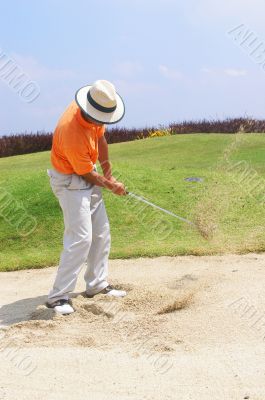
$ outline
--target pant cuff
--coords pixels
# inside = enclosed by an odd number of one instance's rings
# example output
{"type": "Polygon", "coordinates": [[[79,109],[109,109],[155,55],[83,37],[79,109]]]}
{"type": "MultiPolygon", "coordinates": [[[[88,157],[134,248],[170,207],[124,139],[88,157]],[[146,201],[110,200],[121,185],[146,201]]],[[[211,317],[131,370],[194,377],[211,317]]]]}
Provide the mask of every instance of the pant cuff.
{"type": "Polygon", "coordinates": [[[67,296],[63,295],[65,296],[60,296],[56,297],[48,298],[47,302],[50,306],[51,305],[59,300],[69,300],[69,296],[67,296]]]}
{"type": "Polygon", "coordinates": [[[86,294],[90,295],[92,296],[97,294],[106,288],[109,284],[109,283],[105,281],[103,282],[95,288],[92,289],[94,290],[86,290],[86,294]]]}

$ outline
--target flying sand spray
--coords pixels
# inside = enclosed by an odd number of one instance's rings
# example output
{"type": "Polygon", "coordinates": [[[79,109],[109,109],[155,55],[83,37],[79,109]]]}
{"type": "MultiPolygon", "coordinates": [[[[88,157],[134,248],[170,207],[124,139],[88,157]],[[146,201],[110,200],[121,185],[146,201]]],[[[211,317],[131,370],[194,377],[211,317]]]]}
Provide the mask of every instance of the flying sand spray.
{"type": "Polygon", "coordinates": [[[127,191],[127,195],[128,195],[148,205],[165,213],[186,223],[195,228],[203,238],[208,239],[210,239],[209,238],[213,232],[207,232],[199,225],[174,213],[163,208],[151,202],[140,196],[135,194],[132,192],[127,191]]]}

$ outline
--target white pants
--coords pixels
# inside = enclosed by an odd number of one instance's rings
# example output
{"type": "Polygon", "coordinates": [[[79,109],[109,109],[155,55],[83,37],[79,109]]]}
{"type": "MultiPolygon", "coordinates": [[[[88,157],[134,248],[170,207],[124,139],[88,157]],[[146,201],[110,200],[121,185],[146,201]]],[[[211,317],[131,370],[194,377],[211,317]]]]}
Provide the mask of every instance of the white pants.
{"type": "Polygon", "coordinates": [[[84,277],[86,284],[86,292],[90,295],[96,294],[108,286],[107,278],[108,270],[108,260],[110,248],[110,232],[108,219],[105,208],[100,187],[88,183],[80,176],[73,174],[66,175],[53,170],[47,170],[52,189],[60,204],[63,213],[65,230],[63,242],[64,248],[61,254],[59,266],[54,284],[52,289],[48,296],[48,302],[52,303],[60,299],[69,299],[69,293],[73,291],[75,287],[78,275],[84,263],[87,263],[87,267],[84,277]]]}

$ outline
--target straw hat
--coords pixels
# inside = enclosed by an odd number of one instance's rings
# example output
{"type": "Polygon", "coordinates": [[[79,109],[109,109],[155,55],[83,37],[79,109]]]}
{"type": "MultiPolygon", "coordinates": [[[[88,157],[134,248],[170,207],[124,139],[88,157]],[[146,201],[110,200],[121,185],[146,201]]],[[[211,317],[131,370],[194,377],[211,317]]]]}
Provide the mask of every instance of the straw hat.
{"type": "Polygon", "coordinates": [[[108,81],[104,80],[98,80],[92,85],[88,85],[81,88],[76,92],[75,99],[78,105],[81,109],[88,117],[97,122],[105,124],[113,124],[121,120],[125,113],[125,108],[124,103],[122,99],[116,91],[114,85],[108,81]]]}

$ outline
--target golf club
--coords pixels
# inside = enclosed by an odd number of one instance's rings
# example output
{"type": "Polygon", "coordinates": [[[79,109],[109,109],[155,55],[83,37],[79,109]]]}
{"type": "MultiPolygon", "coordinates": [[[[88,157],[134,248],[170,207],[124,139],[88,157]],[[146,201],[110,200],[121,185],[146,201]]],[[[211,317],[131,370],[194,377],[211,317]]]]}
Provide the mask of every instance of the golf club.
{"type": "Polygon", "coordinates": [[[165,209],[151,202],[140,196],[135,194],[132,192],[127,191],[127,194],[136,199],[146,204],[163,212],[180,220],[188,224],[196,227],[196,225],[192,222],[165,209]]]}

